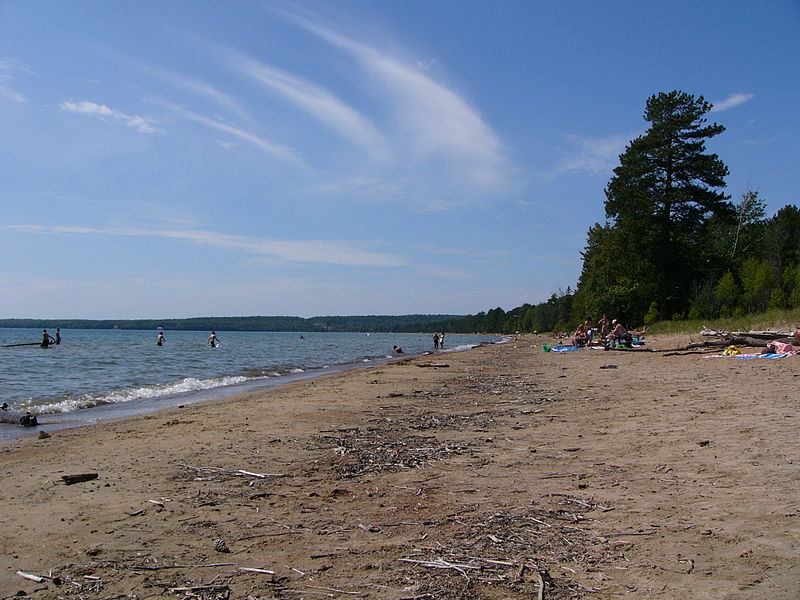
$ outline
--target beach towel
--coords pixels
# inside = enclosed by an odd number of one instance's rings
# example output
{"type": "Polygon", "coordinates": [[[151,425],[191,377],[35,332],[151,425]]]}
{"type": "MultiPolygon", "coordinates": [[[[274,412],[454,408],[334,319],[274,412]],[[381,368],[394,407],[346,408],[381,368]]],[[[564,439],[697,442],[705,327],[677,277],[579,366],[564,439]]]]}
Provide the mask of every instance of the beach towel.
{"type": "Polygon", "coordinates": [[[764,358],[771,359],[782,358],[794,355],[793,351],[788,353],[768,353],[756,355],[742,355],[736,356],[736,358],[743,359],[764,358]]]}
{"type": "Polygon", "coordinates": [[[584,348],[580,346],[555,346],[553,347],[552,348],[552,352],[566,352],[580,350],[584,348]]]}

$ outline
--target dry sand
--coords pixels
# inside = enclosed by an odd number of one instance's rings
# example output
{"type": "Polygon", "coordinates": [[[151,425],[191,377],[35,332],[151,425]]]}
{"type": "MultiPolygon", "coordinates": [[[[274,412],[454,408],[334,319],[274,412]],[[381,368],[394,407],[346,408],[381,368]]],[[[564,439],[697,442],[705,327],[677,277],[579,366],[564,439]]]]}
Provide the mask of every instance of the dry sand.
{"type": "Polygon", "coordinates": [[[0,547],[0,595],[26,594],[34,598],[352,598],[725,598],[800,598],[800,450],[797,445],[800,356],[775,360],[703,359],[701,354],[674,356],[644,353],[586,351],[558,354],[541,352],[540,338],[524,337],[512,343],[364,369],[225,400],[0,445],[2,536],[0,547]],[[97,479],[65,486],[62,475],[98,473],[97,479]],[[49,578],[37,583],[17,575],[18,570],[49,578]]]}

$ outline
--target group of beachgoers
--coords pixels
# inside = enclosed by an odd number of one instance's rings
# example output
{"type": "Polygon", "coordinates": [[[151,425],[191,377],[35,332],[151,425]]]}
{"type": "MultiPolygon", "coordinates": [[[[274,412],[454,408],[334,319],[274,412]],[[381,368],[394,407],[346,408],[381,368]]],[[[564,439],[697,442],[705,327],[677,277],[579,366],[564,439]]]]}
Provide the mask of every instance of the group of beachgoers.
{"type": "Polygon", "coordinates": [[[59,327],[56,331],[56,336],[54,337],[47,332],[47,329],[43,329],[42,336],[42,340],[40,344],[41,348],[47,348],[52,345],[60,345],[62,340],[61,339],[61,332],[59,327]]]}
{"type": "Polygon", "coordinates": [[[572,346],[581,347],[595,345],[603,346],[607,348],[614,348],[618,346],[632,347],[633,343],[641,340],[648,331],[648,326],[641,330],[628,330],[618,319],[609,319],[605,313],[596,325],[591,317],[587,317],[584,323],[579,324],[571,337],[572,346]]]}
{"type": "Polygon", "coordinates": [[[438,332],[433,334],[432,339],[433,339],[434,349],[444,349],[444,342],[445,336],[444,332],[438,332]]]}
{"type": "MultiPolygon", "coordinates": [[[[215,348],[219,346],[221,340],[213,330],[207,339],[207,345],[210,347],[215,348]]],[[[157,335],[156,342],[156,346],[162,346],[166,343],[166,339],[163,332],[159,331],[157,335]]]]}

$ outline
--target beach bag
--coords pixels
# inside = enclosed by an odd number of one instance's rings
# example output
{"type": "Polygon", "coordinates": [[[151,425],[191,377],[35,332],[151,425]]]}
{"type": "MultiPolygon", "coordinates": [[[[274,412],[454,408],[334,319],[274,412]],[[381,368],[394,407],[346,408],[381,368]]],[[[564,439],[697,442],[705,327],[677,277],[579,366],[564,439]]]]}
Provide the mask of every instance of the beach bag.
{"type": "Polygon", "coordinates": [[[723,355],[728,356],[735,356],[741,354],[740,350],[734,345],[730,345],[732,346],[728,346],[723,352],[723,355]]]}

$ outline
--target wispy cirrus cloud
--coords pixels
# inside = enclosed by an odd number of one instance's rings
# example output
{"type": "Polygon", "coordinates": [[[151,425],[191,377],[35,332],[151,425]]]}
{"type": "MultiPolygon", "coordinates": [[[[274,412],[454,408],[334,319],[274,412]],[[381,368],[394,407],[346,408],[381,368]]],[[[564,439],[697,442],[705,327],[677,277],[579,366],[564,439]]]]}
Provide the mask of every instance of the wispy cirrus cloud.
{"type": "Polygon", "coordinates": [[[393,105],[399,125],[398,131],[408,139],[419,161],[442,160],[464,181],[485,191],[496,191],[506,187],[509,167],[502,142],[477,111],[467,101],[443,84],[434,80],[416,66],[408,64],[388,54],[336,31],[308,17],[284,12],[285,17],[354,58],[370,76],[371,81],[379,83],[388,92],[385,99],[393,105]]]}
{"type": "Polygon", "coordinates": [[[30,73],[30,70],[20,62],[10,58],[0,58],[0,98],[4,98],[16,102],[21,103],[26,101],[26,96],[5,84],[13,79],[12,71],[24,71],[30,73]]]}
{"type": "Polygon", "coordinates": [[[734,93],[727,97],[726,99],[712,103],[712,107],[711,112],[720,112],[743,104],[755,97],[755,94],[749,93],[734,93]]]}
{"type": "Polygon", "coordinates": [[[142,134],[157,134],[163,132],[155,126],[156,121],[152,118],[135,115],[130,115],[121,111],[113,109],[103,104],[85,100],[80,102],[66,101],[59,105],[62,111],[83,115],[97,118],[107,122],[118,122],[142,134]]]}
{"type": "Polygon", "coordinates": [[[310,115],[329,129],[367,150],[371,155],[388,159],[388,149],[386,141],[376,128],[359,112],[341,100],[334,94],[321,86],[234,51],[227,51],[227,61],[229,65],[262,87],[284,98],[296,107],[310,115]]]}
{"type": "Polygon", "coordinates": [[[572,134],[562,134],[571,147],[563,152],[561,159],[554,167],[541,175],[548,179],[576,172],[602,173],[611,170],[618,162],[618,157],[624,150],[626,146],[635,136],[615,135],[596,138],[580,136],[572,134]]]}
{"type": "MultiPolygon", "coordinates": [[[[273,156],[297,166],[306,167],[304,162],[293,149],[270,141],[251,132],[199,114],[172,103],[162,100],[153,100],[153,102],[164,107],[180,117],[196,122],[214,130],[225,133],[256,146],[273,156]]],[[[217,141],[222,147],[226,147],[228,143],[217,141]]]]}
{"type": "Polygon", "coordinates": [[[332,240],[286,240],[248,237],[198,229],[168,229],[102,228],[75,226],[7,225],[0,229],[37,234],[66,235],[102,235],[136,237],[150,237],[165,238],[245,252],[252,255],[258,255],[291,262],[326,264],[360,267],[398,267],[407,265],[407,261],[396,255],[363,250],[357,242],[332,240]]]}
{"type": "Polygon", "coordinates": [[[203,80],[178,73],[164,68],[142,63],[132,63],[137,67],[149,74],[160,79],[170,85],[208,99],[241,118],[248,121],[252,121],[252,117],[244,109],[232,96],[203,80]]]}

